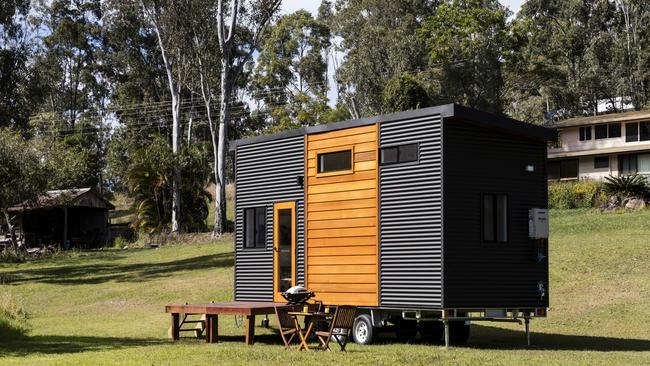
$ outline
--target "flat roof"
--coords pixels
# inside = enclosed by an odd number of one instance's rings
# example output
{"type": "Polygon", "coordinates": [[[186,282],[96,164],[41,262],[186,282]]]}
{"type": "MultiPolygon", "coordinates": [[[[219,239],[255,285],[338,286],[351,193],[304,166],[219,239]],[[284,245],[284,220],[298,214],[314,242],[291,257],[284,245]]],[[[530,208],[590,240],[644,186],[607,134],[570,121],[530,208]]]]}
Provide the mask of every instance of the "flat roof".
{"type": "Polygon", "coordinates": [[[618,113],[614,113],[594,116],[574,118],[556,122],[549,124],[549,127],[558,128],[592,125],[597,124],[619,122],[628,122],[642,120],[650,120],[650,110],[645,110],[643,111],[634,111],[618,113]]]}
{"type": "Polygon", "coordinates": [[[550,141],[557,139],[557,132],[553,129],[520,121],[503,116],[493,114],[454,104],[446,104],[437,106],[359,119],[355,119],[332,123],[304,127],[272,134],[258,136],[237,140],[230,142],[230,151],[234,151],[237,147],[246,145],[298,136],[325,132],[361,126],[391,121],[417,118],[432,115],[439,115],[443,118],[465,122],[484,128],[490,128],[535,140],[550,141]]]}

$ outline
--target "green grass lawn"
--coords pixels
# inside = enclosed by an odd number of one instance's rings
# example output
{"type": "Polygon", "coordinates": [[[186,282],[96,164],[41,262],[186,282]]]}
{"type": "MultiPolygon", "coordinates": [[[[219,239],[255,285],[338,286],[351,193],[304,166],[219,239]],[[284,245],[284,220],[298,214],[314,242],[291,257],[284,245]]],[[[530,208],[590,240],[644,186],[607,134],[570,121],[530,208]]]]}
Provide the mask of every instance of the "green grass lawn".
{"type": "Polygon", "coordinates": [[[257,328],[256,345],[248,349],[242,343],[244,330],[236,327],[234,318],[225,316],[220,319],[221,342],[213,345],[190,337],[173,344],[166,339],[169,319],[162,306],[169,303],[219,301],[233,300],[232,238],[201,244],[168,246],[157,249],[110,250],[61,256],[19,265],[0,265],[0,277],[10,284],[0,285],[0,291],[10,292],[26,303],[31,331],[27,337],[0,343],[0,365],[99,365],[118,364],[141,365],[248,364],[281,365],[397,365],[649,365],[650,358],[650,212],[601,215],[590,210],[552,211],[550,309],[548,318],[532,321],[534,347],[526,350],[522,326],[485,323],[474,325],[469,344],[445,350],[438,344],[399,344],[388,336],[381,339],[379,344],[370,346],[350,345],[348,353],[332,352],[297,353],[284,351],[272,329],[257,328]]]}

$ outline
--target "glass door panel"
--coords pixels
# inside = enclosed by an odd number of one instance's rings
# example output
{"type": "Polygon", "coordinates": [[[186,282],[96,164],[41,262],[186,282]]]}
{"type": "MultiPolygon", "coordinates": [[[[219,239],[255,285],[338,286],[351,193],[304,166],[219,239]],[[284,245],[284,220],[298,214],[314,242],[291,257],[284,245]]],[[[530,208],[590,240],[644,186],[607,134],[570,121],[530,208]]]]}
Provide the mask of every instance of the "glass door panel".
{"type": "Polygon", "coordinates": [[[274,301],[284,301],[280,293],[286,291],[295,284],[295,202],[284,202],[280,203],[276,203],[274,209],[274,301]]]}

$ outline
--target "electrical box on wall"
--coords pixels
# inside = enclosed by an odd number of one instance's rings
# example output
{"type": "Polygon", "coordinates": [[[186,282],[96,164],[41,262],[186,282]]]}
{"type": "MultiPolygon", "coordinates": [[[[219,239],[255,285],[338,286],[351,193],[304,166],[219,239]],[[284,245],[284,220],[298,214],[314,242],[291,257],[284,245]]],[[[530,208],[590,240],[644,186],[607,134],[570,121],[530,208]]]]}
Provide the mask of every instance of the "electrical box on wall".
{"type": "Polygon", "coordinates": [[[534,239],[547,239],[549,235],[549,230],[548,209],[533,208],[529,210],[529,236],[534,239]]]}

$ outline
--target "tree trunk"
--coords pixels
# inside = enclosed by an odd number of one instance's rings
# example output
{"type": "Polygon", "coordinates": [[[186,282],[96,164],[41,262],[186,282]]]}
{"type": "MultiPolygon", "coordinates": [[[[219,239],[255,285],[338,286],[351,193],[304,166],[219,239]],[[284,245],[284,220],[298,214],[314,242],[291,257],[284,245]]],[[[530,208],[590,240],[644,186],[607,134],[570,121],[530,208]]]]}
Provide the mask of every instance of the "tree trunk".
{"type": "Polygon", "coordinates": [[[217,166],[216,172],[215,223],[213,234],[216,238],[220,236],[226,231],[226,196],[225,192],[226,186],[225,176],[226,154],[226,149],[228,130],[228,125],[230,122],[230,100],[231,96],[230,89],[230,59],[227,54],[224,54],[222,60],[221,83],[220,115],[219,117],[218,144],[216,164],[217,166]]]}
{"type": "Polygon", "coordinates": [[[10,236],[11,249],[12,249],[14,253],[17,253],[18,249],[18,247],[15,232],[15,225],[14,225],[10,216],[7,210],[5,209],[6,210],[2,210],[4,215],[7,226],[10,236]]]}
{"type": "MultiPolygon", "coordinates": [[[[178,233],[180,230],[181,202],[180,192],[181,188],[181,173],[178,164],[175,163],[173,175],[172,198],[172,233],[178,233]]],[[[178,158],[181,140],[180,133],[181,128],[180,123],[180,103],[178,90],[174,90],[172,93],[173,126],[172,127],[172,153],[178,158]]]]}

